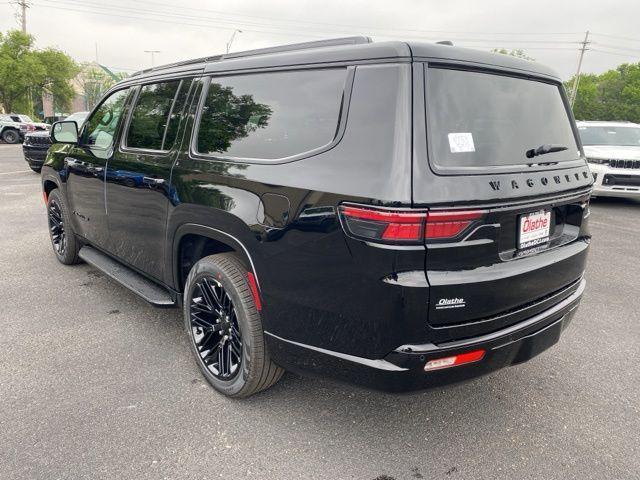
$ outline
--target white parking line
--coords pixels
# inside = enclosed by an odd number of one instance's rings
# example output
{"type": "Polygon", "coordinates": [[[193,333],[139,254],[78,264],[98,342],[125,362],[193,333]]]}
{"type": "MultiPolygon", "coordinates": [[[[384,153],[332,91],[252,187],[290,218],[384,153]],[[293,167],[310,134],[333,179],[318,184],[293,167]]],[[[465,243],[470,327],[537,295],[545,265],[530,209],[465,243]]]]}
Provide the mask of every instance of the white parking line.
{"type": "Polygon", "coordinates": [[[30,171],[28,170],[21,170],[23,171],[18,171],[4,172],[0,173],[0,175],[6,175],[22,173],[27,173],[30,171]]]}

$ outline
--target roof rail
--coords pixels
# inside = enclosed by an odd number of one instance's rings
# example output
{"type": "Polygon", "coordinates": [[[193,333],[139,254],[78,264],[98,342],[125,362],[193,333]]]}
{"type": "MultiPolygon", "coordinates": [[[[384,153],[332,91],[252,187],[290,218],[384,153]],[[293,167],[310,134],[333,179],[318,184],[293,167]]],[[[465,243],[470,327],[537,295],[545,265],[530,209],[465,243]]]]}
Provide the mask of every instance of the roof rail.
{"type": "Polygon", "coordinates": [[[130,77],[133,77],[148,73],[177,67],[222,60],[226,59],[246,57],[250,56],[292,51],[334,46],[364,44],[373,42],[370,37],[362,36],[347,37],[291,44],[265,48],[205,57],[177,62],[156,67],[149,68],[134,72],[130,77]]]}
{"type": "Polygon", "coordinates": [[[186,66],[201,63],[209,62],[219,60],[222,58],[222,55],[215,55],[213,56],[199,57],[199,58],[181,61],[171,63],[155,67],[153,67],[137,71],[131,74],[130,77],[138,76],[145,73],[183,66],[186,66]]]}
{"type": "Polygon", "coordinates": [[[238,58],[243,57],[266,54],[301,50],[344,45],[351,45],[371,43],[372,41],[371,37],[361,36],[352,36],[350,37],[346,37],[307,42],[292,44],[278,46],[238,52],[222,55],[222,59],[238,58]]]}

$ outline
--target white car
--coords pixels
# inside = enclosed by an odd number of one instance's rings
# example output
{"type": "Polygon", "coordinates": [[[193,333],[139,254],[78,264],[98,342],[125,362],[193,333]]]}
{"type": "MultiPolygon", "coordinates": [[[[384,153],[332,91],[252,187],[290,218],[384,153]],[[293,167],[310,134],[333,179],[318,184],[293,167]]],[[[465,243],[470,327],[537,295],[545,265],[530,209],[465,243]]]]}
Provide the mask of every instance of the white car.
{"type": "Polygon", "coordinates": [[[633,198],[640,198],[640,124],[625,122],[599,121],[577,121],[578,129],[590,169],[594,177],[594,187],[593,196],[609,196],[633,198]]]}

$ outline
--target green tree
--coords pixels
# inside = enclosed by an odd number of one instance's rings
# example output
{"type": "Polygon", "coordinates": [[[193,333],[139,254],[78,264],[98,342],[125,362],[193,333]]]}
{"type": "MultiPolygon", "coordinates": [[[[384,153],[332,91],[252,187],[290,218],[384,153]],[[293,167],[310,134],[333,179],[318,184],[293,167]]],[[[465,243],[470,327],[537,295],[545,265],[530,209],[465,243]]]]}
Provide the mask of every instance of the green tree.
{"type": "Polygon", "coordinates": [[[61,107],[67,107],[74,95],[74,91],[69,81],[78,73],[78,68],[71,58],[59,50],[49,48],[37,51],[34,47],[34,38],[19,31],[10,31],[5,34],[0,33],[0,103],[6,112],[21,111],[33,114],[32,107],[32,100],[34,96],[41,96],[44,91],[53,94],[55,103],[61,107]]]}
{"type": "Polygon", "coordinates": [[[504,48],[497,48],[492,50],[491,49],[492,53],[496,53],[503,54],[519,58],[530,61],[534,61],[535,59],[529,56],[521,49],[516,49],[508,50],[504,48]]]}
{"type": "MultiPolygon", "coordinates": [[[[640,122],[640,63],[635,64],[623,64],[614,69],[598,75],[593,74],[581,75],[575,102],[573,108],[575,118],[582,120],[625,120],[635,122],[640,122]]],[[[567,90],[571,91],[575,77],[565,83],[567,90]]]]}

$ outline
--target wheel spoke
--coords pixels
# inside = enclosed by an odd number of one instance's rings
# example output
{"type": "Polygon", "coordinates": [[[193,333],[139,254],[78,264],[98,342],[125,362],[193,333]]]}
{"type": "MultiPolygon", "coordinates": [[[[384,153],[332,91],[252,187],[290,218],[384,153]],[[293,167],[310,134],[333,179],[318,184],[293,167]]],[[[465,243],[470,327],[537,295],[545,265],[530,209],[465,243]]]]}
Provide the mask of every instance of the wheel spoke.
{"type": "Polygon", "coordinates": [[[220,349],[220,345],[218,342],[207,354],[202,357],[203,361],[208,365],[213,362],[218,358],[218,353],[220,349]]]}
{"type": "Polygon", "coordinates": [[[237,314],[230,296],[218,280],[211,276],[203,278],[195,284],[193,288],[189,311],[191,326],[191,332],[195,346],[204,365],[216,378],[223,380],[229,380],[239,371],[242,361],[243,346],[241,333],[238,324],[237,314]]]}
{"type": "Polygon", "coordinates": [[[241,345],[237,339],[232,339],[230,343],[230,348],[236,356],[240,362],[242,351],[241,345]]]}

